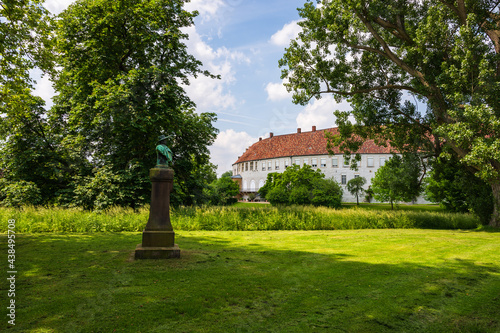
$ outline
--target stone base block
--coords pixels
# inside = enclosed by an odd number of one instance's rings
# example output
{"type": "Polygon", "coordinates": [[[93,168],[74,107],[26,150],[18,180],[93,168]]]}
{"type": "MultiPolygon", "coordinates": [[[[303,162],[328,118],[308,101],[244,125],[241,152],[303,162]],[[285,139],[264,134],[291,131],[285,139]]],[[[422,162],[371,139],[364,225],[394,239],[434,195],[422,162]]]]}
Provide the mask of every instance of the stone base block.
{"type": "Polygon", "coordinates": [[[143,247],[143,244],[138,244],[135,251],[135,259],[161,259],[180,258],[180,249],[176,243],[171,247],[143,247]]]}
{"type": "Polygon", "coordinates": [[[147,248],[152,247],[164,247],[169,248],[174,246],[174,242],[175,234],[173,231],[150,231],[144,230],[142,237],[142,243],[143,247],[147,248]]]}

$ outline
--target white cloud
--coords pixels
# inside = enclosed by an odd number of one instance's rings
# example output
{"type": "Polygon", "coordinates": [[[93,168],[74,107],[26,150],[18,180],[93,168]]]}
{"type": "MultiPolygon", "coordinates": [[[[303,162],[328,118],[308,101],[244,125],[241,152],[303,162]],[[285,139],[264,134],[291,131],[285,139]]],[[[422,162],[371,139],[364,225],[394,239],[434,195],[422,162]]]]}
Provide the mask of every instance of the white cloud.
{"type": "Polygon", "coordinates": [[[190,27],[183,30],[189,35],[189,40],[184,41],[188,48],[188,52],[203,63],[205,68],[213,74],[222,76],[220,80],[210,78],[203,76],[196,78],[191,78],[190,85],[184,87],[188,95],[197,105],[198,112],[235,108],[237,103],[236,99],[229,89],[235,81],[234,63],[248,63],[251,61],[242,52],[236,51],[232,51],[224,47],[214,49],[205,42],[197,31],[195,27],[190,27]]]}
{"type": "Polygon", "coordinates": [[[219,10],[225,6],[224,0],[192,0],[184,5],[184,9],[188,11],[192,11],[197,10],[199,13],[203,21],[207,21],[211,19],[216,15],[219,10]]]}
{"type": "Polygon", "coordinates": [[[321,99],[317,99],[310,102],[296,118],[297,123],[297,127],[301,128],[304,130],[310,130],[313,126],[317,126],[318,129],[336,127],[336,118],[333,113],[336,110],[346,111],[351,109],[350,105],[346,102],[337,103],[332,95],[324,95],[321,99]]]}
{"type": "Polygon", "coordinates": [[[211,154],[211,162],[218,166],[218,170],[217,171],[219,175],[224,172],[232,170],[232,164],[237,160],[238,156],[241,156],[245,149],[257,141],[257,138],[253,138],[246,132],[237,132],[232,129],[228,129],[219,133],[214,143],[210,148],[211,154]]]}
{"type": "Polygon", "coordinates": [[[37,71],[32,74],[37,83],[34,88],[33,94],[40,97],[45,100],[47,109],[52,106],[52,99],[56,93],[53,88],[52,83],[47,75],[39,77],[40,73],[41,72],[37,71]]]}
{"type": "Polygon", "coordinates": [[[67,7],[71,4],[76,1],[74,0],[46,0],[44,4],[44,7],[50,11],[52,13],[57,15],[67,8],[67,7]]]}
{"type": "Polygon", "coordinates": [[[290,44],[290,40],[294,39],[298,36],[299,32],[303,29],[298,25],[298,19],[297,21],[293,21],[284,25],[283,28],[271,36],[270,42],[275,45],[280,46],[287,46],[290,44]]]}
{"type": "Polygon", "coordinates": [[[293,95],[287,91],[284,85],[284,81],[280,82],[282,83],[273,83],[271,82],[267,84],[265,89],[268,95],[268,100],[273,101],[277,101],[287,99],[289,98],[293,95]]]}

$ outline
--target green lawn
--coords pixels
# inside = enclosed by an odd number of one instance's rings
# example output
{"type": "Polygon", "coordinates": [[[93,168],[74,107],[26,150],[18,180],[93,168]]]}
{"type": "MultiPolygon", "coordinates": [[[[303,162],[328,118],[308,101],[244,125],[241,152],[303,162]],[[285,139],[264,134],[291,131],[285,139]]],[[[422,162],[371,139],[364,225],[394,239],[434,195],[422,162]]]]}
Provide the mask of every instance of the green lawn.
{"type": "MultiPolygon", "coordinates": [[[[230,231],[178,231],[176,241],[181,249],[182,259],[138,261],[131,260],[136,245],[141,241],[140,233],[48,234],[19,235],[16,239],[16,264],[18,272],[16,284],[16,326],[9,326],[4,314],[0,326],[7,332],[323,332],[500,332],[500,233],[480,231],[454,231],[407,229],[378,229],[380,230],[234,232],[230,231]]],[[[5,312],[7,287],[5,281],[1,286],[2,307],[5,312]]],[[[0,252],[6,255],[7,249],[5,234],[1,236],[0,252]]]]}

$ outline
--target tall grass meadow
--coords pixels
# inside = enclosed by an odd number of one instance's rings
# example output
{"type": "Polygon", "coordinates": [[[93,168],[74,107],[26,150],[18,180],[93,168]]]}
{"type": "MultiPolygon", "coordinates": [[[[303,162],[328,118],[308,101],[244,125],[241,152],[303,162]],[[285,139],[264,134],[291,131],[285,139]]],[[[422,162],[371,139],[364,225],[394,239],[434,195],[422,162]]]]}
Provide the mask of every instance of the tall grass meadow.
{"type": "MultiPolygon", "coordinates": [[[[171,210],[171,222],[175,230],[195,231],[199,230],[214,231],[296,230],[334,230],[357,229],[407,228],[442,229],[476,229],[480,224],[478,218],[470,214],[466,214],[426,211],[388,210],[372,210],[355,207],[340,209],[307,206],[275,207],[267,205],[260,207],[222,207],[218,206],[196,207],[182,207],[171,210]]],[[[92,212],[81,209],[24,207],[19,209],[9,208],[0,208],[0,232],[6,233],[8,220],[12,219],[16,220],[16,232],[23,233],[55,232],[59,233],[76,232],[138,232],[144,230],[149,214],[149,206],[138,209],[115,207],[102,212],[92,212]]]]}

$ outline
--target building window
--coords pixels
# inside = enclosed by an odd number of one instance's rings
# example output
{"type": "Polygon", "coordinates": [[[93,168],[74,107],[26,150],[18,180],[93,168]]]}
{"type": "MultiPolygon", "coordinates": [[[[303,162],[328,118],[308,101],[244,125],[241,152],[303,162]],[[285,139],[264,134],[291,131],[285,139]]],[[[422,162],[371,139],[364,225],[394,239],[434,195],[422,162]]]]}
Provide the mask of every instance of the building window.
{"type": "Polygon", "coordinates": [[[374,161],[373,157],[367,157],[367,167],[374,167],[374,161]]]}
{"type": "Polygon", "coordinates": [[[345,158],[344,157],[343,166],[345,167],[349,167],[349,161],[345,158]]]}
{"type": "Polygon", "coordinates": [[[386,158],[385,157],[381,157],[380,160],[380,166],[383,166],[385,164],[386,158]]]}
{"type": "Polygon", "coordinates": [[[262,171],[265,171],[266,170],[265,163],[266,162],[262,162],[262,171]]]}
{"type": "Polygon", "coordinates": [[[268,170],[272,170],[272,163],[270,160],[268,163],[268,170]]]}
{"type": "Polygon", "coordinates": [[[346,185],[347,181],[347,177],[344,173],[342,176],[341,174],[341,183],[342,185],[346,185]]]}
{"type": "Polygon", "coordinates": [[[245,171],[248,171],[248,163],[249,162],[245,163],[245,171]]]}
{"type": "Polygon", "coordinates": [[[321,158],[320,161],[320,166],[322,167],[326,167],[326,158],[321,158]]]}
{"type": "Polygon", "coordinates": [[[280,163],[278,159],[276,162],[275,160],[275,170],[279,170],[280,167],[279,166],[280,163]]]}
{"type": "Polygon", "coordinates": [[[296,165],[300,165],[300,159],[295,159],[294,164],[296,165]]]}
{"type": "Polygon", "coordinates": [[[306,157],[303,161],[303,165],[308,165],[308,160],[306,157]]]}
{"type": "Polygon", "coordinates": [[[358,174],[354,175],[354,178],[359,178],[360,176],[361,175],[358,174]]]}
{"type": "Polygon", "coordinates": [[[312,158],[312,163],[311,164],[313,165],[310,165],[314,168],[318,167],[317,166],[317,158],[312,158]]]}
{"type": "Polygon", "coordinates": [[[288,160],[287,159],[284,161],[285,169],[288,168],[289,164],[288,166],[288,160]]]}
{"type": "Polygon", "coordinates": [[[338,158],[334,157],[336,158],[332,158],[332,167],[337,168],[338,166],[338,158]]]}
{"type": "Polygon", "coordinates": [[[254,163],[253,161],[251,162],[250,163],[250,171],[253,171],[253,167],[254,163]]]}

